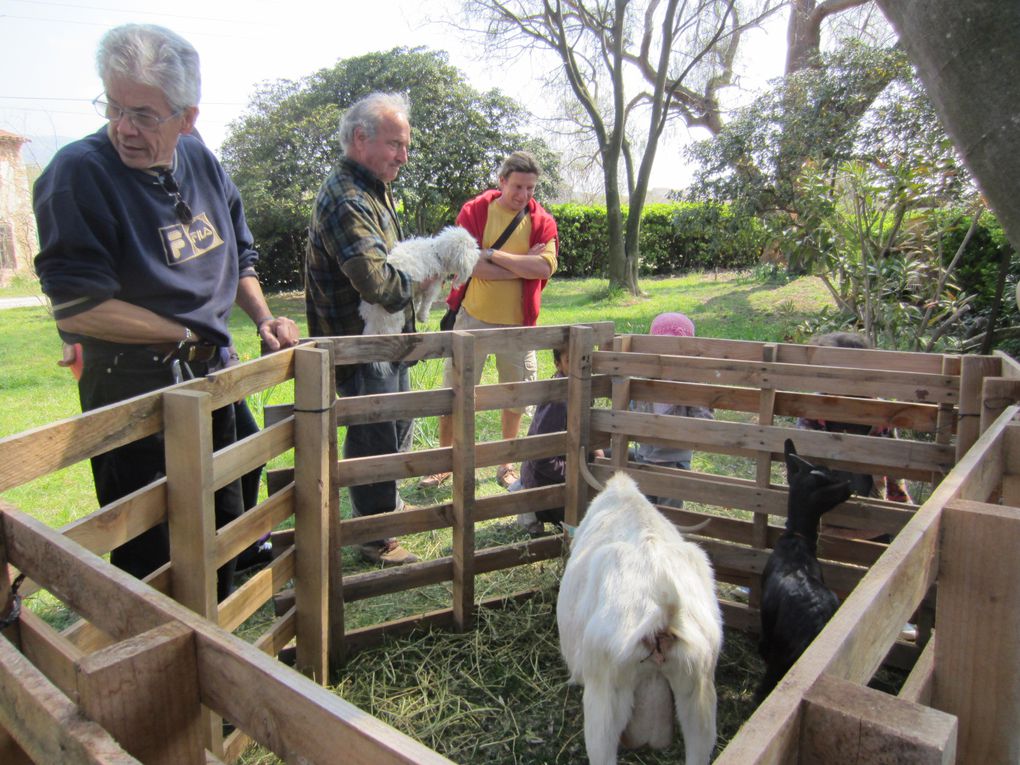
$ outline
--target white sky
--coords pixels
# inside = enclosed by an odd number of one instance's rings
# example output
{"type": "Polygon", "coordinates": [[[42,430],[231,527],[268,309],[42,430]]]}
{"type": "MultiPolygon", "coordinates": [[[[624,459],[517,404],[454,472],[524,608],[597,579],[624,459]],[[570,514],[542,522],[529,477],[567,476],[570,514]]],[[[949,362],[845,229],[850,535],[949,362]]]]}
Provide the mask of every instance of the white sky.
{"type": "MultiPolygon", "coordinates": [[[[89,102],[103,90],[93,62],[98,39],[108,28],[130,22],[161,24],[175,30],[197,47],[202,61],[203,91],[197,128],[215,151],[226,135],[228,123],[241,115],[258,83],[280,79],[300,79],[341,59],[400,46],[419,46],[448,51],[450,60],[479,91],[494,87],[522,101],[537,86],[526,63],[507,68],[490,49],[483,59],[474,58],[474,47],[454,29],[432,20],[444,18],[447,8],[459,8],[458,0],[333,0],[237,0],[164,2],[115,0],[0,0],[0,128],[27,136],[82,137],[102,124],[89,102]]],[[[758,85],[782,72],[784,19],[777,19],[777,29],[769,35],[780,44],[770,44],[763,34],[745,66],[745,81],[758,85]]],[[[676,146],[660,148],[652,186],[680,186],[676,178],[684,173],[676,146]]],[[[32,145],[23,148],[25,160],[32,161],[32,145]]],[[[683,141],[687,130],[680,130],[673,142],[683,141]]]]}

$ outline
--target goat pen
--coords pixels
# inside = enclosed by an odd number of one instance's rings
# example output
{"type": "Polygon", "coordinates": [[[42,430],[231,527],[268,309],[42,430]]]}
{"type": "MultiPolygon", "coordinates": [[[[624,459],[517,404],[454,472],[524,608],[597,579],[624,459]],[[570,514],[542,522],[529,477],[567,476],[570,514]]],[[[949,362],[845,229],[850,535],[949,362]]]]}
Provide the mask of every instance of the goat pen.
{"type": "Polygon", "coordinates": [[[57,531],[3,503],[0,601],[11,606],[14,575],[25,574],[19,597],[43,589],[81,619],[60,632],[25,608],[0,640],[0,760],[4,762],[233,762],[252,738],[288,762],[328,762],[344,751],[351,762],[398,763],[448,761],[320,687],[353,650],[423,625],[467,631],[475,611],[528,593],[476,599],[476,576],[563,555],[563,535],[476,550],[475,524],[542,508],[565,507],[568,526],[579,520],[592,492],[581,478],[581,461],[590,448],[612,445],[612,455],[588,465],[599,481],[625,468],[646,493],[685,499],[685,509],[661,508],[678,525],[713,519],[693,537],[711,556],[720,583],[750,588],[746,603],[719,589],[727,626],[757,631],[758,578],[785,513],[785,491],[772,474],[788,436],[802,455],[837,468],[904,478],[932,488],[920,506],[856,497],[826,517],[850,529],[880,529],[893,539],[887,544],[824,536],[818,548],[828,584],[847,596],[830,624],[717,757],[717,763],[870,762],[875,751],[903,762],[1017,762],[1020,662],[1013,639],[1020,609],[1012,541],[1020,527],[1017,410],[1020,370],[1008,356],[952,356],[692,338],[615,335],[611,323],[582,326],[319,339],[216,374],[0,440],[0,492],[161,429],[166,433],[167,476],[57,531]],[[336,429],[343,424],[453,414],[453,447],[339,461],[336,429]],[[338,400],[333,393],[333,364],[453,357],[454,387],[338,400]],[[449,502],[395,514],[340,520],[339,493],[344,486],[425,475],[453,468],[453,493],[449,502]],[[365,540],[451,528],[451,555],[395,569],[345,575],[340,550],[365,540]],[[511,347],[545,349],[570,346],[568,378],[475,387],[475,353],[511,347]],[[219,452],[211,451],[211,410],[293,379],[295,404],[274,411],[263,431],[219,452]],[[561,433],[476,444],[475,412],[556,400],[568,401],[568,429],[561,433]],[[566,453],[566,484],[490,497],[476,496],[475,470],[486,466],[566,453]],[[353,629],[346,626],[346,604],[438,583],[450,584],[450,607],[353,629]],[[268,498],[232,524],[214,529],[211,494],[238,476],[292,449],[294,467],[270,472],[268,498]],[[170,523],[171,562],[140,583],[98,557],[165,519],[170,523]],[[685,444],[739,467],[724,473],[657,469],[627,461],[627,445],[635,440],[685,444]],[[273,537],[281,554],[222,603],[215,603],[216,567],[292,517],[273,537]],[[900,439],[796,430],[798,416],[900,428],[900,439]],[[634,399],[714,407],[715,421],[629,411],[634,399]],[[865,686],[884,661],[911,670],[897,698],[865,686]],[[230,634],[272,600],[278,615],[252,643],[230,634]],[[897,640],[902,625],[913,617],[921,629],[916,644],[897,640]]]}

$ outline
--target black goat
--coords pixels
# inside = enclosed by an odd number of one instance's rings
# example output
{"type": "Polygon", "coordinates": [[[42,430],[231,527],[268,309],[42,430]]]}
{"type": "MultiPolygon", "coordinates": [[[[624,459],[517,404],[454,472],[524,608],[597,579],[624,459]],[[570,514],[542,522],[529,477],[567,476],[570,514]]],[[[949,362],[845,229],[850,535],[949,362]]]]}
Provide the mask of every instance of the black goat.
{"type": "Polygon", "coordinates": [[[835,476],[832,471],[814,466],[798,456],[791,440],[785,441],[785,454],[789,486],[786,530],[778,539],[763,571],[761,613],[762,628],[759,650],[766,663],[766,672],[757,690],[758,702],[765,698],[823,628],[838,607],[839,599],[824,583],[821,568],[815,555],[820,516],[850,498],[852,492],[850,483],[835,476]]]}

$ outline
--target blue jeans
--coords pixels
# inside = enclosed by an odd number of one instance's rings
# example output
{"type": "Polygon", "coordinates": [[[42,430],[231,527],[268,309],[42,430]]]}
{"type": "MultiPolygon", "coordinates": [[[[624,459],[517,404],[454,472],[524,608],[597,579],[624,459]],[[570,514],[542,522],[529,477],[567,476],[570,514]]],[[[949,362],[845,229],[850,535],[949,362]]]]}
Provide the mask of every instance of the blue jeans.
{"type": "MultiPolygon", "coordinates": [[[[354,458],[410,451],[412,442],[414,420],[397,420],[393,421],[347,426],[343,450],[343,458],[354,458]]],[[[374,362],[357,365],[348,379],[338,385],[338,394],[344,397],[402,392],[410,391],[409,369],[406,364],[387,362],[374,362]]],[[[383,481],[348,488],[355,517],[366,516],[399,510],[404,505],[397,490],[396,481],[383,481]]]]}

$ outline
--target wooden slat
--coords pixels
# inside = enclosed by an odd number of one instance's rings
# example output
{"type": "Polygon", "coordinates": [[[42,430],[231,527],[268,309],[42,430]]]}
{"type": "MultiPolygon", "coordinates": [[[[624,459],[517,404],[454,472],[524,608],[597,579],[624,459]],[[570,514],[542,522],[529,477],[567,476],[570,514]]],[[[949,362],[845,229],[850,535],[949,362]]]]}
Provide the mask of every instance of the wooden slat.
{"type": "Polygon", "coordinates": [[[738,455],[755,458],[762,449],[782,455],[784,439],[793,438],[799,454],[820,458],[830,467],[861,470],[878,467],[888,474],[926,479],[933,472],[947,473],[953,463],[953,449],[946,445],[906,440],[792,429],[793,428],[706,420],[694,418],[610,410],[592,410],[591,415],[591,428],[611,435],[616,433],[641,434],[643,439],[652,442],[697,444],[699,450],[738,455]]]}
{"type": "Polygon", "coordinates": [[[588,413],[591,399],[591,362],[594,333],[589,327],[574,327],[570,333],[567,411],[567,424],[568,438],[565,464],[566,488],[564,519],[566,524],[576,527],[583,516],[589,498],[588,485],[582,480],[580,461],[587,458],[591,445],[588,413]]]}
{"type": "Polygon", "coordinates": [[[297,639],[296,668],[322,684],[328,679],[329,494],[323,489],[330,484],[330,439],[336,437],[336,430],[331,425],[330,409],[335,395],[331,382],[329,353],[319,349],[303,349],[295,353],[294,497],[295,526],[294,530],[295,570],[297,601],[297,639]]]}
{"type": "Polygon", "coordinates": [[[596,352],[593,356],[593,371],[602,374],[658,378],[700,383],[708,383],[759,388],[770,383],[777,389],[889,398],[927,403],[955,403],[958,399],[959,378],[937,374],[875,370],[859,370],[826,366],[822,367],[795,364],[769,363],[708,358],[665,356],[655,354],[596,352]]]}
{"type": "Polygon", "coordinates": [[[219,623],[222,628],[232,632],[266,603],[295,576],[295,556],[293,546],[275,557],[271,564],[254,574],[219,605],[219,623]]]}
{"type": "MultiPolygon", "coordinates": [[[[215,491],[255,469],[259,467],[293,447],[294,441],[294,420],[288,419],[265,428],[216,452],[213,461],[213,484],[215,491]]],[[[311,349],[301,349],[296,355],[306,352],[311,349]]]]}
{"type": "Polygon", "coordinates": [[[165,391],[209,392],[214,409],[229,404],[264,388],[279,384],[292,377],[292,348],[208,376],[188,381],[176,386],[122,401],[81,415],[0,439],[0,492],[157,432],[164,427],[162,397],[165,391]]]}
{"type": "Polygon", "coordinates": [[[187,391],[168,392],[164,397],[166,428],[166,464],[168,516],[170,543],[172,591],[174,599],[215,623],[217,619],[216,535],[212,467],[212,443],[211,400],[209,394],[187,391]]]}
{"type": "Polygon", "coordinates": [[[475,357],[475,339],[466,332],[453,332],[453,374],[452,374],[454,405],[452,420],[453,445],[452,450],[453,512],[452,545],[453,607],[455,628],[462,632],[469,627],[473,612],[475,575],[474,560],[475,540],[474,511],[476,487],[475,482],[475,389],[475,364],[480,363],[475,357]]]}

